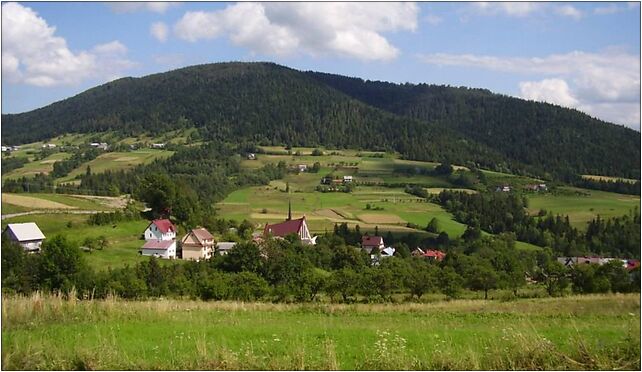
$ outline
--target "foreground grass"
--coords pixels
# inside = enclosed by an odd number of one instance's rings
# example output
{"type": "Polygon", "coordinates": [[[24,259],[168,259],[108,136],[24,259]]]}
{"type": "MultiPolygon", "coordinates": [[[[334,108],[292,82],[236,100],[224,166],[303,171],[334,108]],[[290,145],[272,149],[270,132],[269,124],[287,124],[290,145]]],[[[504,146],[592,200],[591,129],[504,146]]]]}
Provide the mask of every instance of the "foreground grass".
{"type": "Polygon", "coordinates": [[[640,295],[602,295],[500,302],[463,300],[425,304],[357,304],[353,305],[311,304],[296,305],[261,303],[209,302],[168,300],[133,302],[112,299],[101,301],[68,301],[55,297],[44,298],[37,296],[29,298],[5,297],[2,302],[2,369],[357,369],[573,369],[617,369],[640,370],[640,295]]]}

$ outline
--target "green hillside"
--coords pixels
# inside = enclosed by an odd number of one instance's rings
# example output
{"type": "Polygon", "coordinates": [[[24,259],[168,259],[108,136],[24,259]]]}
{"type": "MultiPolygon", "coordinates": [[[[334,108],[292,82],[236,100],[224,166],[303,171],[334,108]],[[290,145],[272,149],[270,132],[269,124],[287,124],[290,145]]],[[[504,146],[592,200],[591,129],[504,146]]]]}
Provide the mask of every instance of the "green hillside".
{"type": "Polygon", "coordinates": [[[574,110],[497,95],[484,90],[407,84],[403,85],[373,82],[333,75],[306,73],[269,63],[221,63],[189,67],[139,78],[124,78],[91,89],[76,96],[27,113],[3,115],[3,144],[15,144],[39,141],[67,133],[90,133],[117,132],[124,136],[157,135],[183,128],[198,128],[197,136],[204,140],[249,141],[265,145],[324,146],[343,148],[396,151],[408,159],[465,164],[470,161],[491,169],[513,172],[527,172],[541,176],[583,174],[639,178],[639,133],[594,119],[574,110]]]}

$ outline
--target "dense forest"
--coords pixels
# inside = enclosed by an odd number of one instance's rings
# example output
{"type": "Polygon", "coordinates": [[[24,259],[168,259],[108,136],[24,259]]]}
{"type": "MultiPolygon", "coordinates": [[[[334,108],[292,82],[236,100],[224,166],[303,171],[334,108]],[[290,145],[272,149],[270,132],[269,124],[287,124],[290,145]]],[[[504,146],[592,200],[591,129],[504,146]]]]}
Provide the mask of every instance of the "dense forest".
{"type": "Polygon", "coordinates": [[[139,78],[124,78],[91,89],[76,96],[30,112],[2,116],[4,144],[17,144],[41,140],[65,133],[87,133],[113,131],[129,136],[147,133],[158,135],[175,129],[198,127],[203,140],[250,141],[262,144],[281,144],[397,151],[409,159],[457,163],[473,162],[490,169],[537,175],[548,178],[579,174],[595,174],[639,178],[640,160],[639,132],[600,121],[574,110],[497,95],[484,90],[437,86],[370,82],[333,75],[301,72],[269,63],[221,63],[189,67],[139,78]]]}
{"type": "Polygon", "coordinates": [[[395,84],[377,81],[365,81],[361,79],[321,73],[307,72],[310,76],[350,96],[375,107],[406,117],[433,123],[451,129],[467,138],[486,145],[500,152],[505,158],[507,167],[519,167],[513,161],[525,164],[542,176],[545,170],[555,175],[582,174],[610,175],[640,179],[640,133],[628,128],[607,123],[572,109],[495,94],[487,90],[423,84],[395,84]]]}

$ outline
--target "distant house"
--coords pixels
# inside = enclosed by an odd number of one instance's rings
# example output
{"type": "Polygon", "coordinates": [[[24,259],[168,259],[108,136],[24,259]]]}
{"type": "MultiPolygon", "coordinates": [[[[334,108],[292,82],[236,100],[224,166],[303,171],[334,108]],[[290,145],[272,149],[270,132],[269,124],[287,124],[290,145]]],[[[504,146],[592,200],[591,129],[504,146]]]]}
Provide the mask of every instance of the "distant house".
{"type": "Polygon", "coordinates": [[[427,249],[423,256],[424,257],[430,260],[433,260],[441,262],[445,257],[446,255],[447,254],[439,250],[433,250],[427,249]]]}
{"type": "Polygon", "coordinates": [[[108,148],[108,144],[103,142],[101,143],[94,142],[89,144],[92,147],[104,150],[107,150],[108,148]]]}
{"type": "Polygon", "coordinates": [[[50,143],[46,143],[48,144],[44,144],[43,143],[42,148],[55,148],[56,146],[56,144],[50,143]]]}
{"type": "Polygon", "coordinates": [[[312,237],[309,232],[305,217],[304,215],[303,218],[291,220],[275,224],[266,224],[263,235],[266,237],[270,236],[279,237],[284,237],[291,234],[297,234],[304,244],[315,245],[317,236],[312,237]]]}
{"type": "Polygon", "coordinates": [[[13,151],[17,151],[21,148],[18,146],[12,146],[9,148],[13,151]]]}
{"type": "Polygon", "coordinates": [[[529,184],[524,187],[528,190],[535,191],[547,191],[547,187],[545,183],[544,185],[543,183],[541,184],[529,184]]]}
{"type": "Polygon", "coordinates": [[[501,185],[503,186],[498,186],[495,191],[498,192],[509,192],[511,191],[511,187],[507,185],[501,185]]]}
{"type": "Polygon", "coordinates": [[[141,249],[140,254],[144,256],[151,256],[168,259],[176,258],[176,240],[150,240],[145,243],[141,249]]]}
{"type": "Polygon", "coordinates": [[[376,248],[381,252],[385,247],[383,237],[379,236],[373,236],[365,235],[363,236],[362,237],[362,241],[361,245],[362,249],[369,253],[375,248],[376,248]]]}
{"type": "Polygon", "coordinates": [[[321,179],[321,184],[331,184],[333,179],[331,178],[333,177],[326,176],[321,179]]]}
{"type": "Polygon", "coordinates": [[[256,160],[256,154],[252,153],[250,153],[247,155],[247,159],[250,160],[256,160]]]}
{"type": "Polygon", "coordinates": [[[307,165],[305,164],[299,164],[297,167],[299,172],[303,172],[307,171],[307,165]]]}
{"type": "Polygon", "coordinates": [[[1,151],[4,152],[10,151],[10,147],[5,146],[1,146],[1,151]]]}
{"type": "Polygon", "coordinates": [[[345,175],[347,176],[343,176],[343,181],[344,183],[348,183],[353,182],[353,176],[349,175],[345,175]]]}
{"type": "Polygon", "coordinates": [[[182,247],[182,259],[187,260],[194,260],[198,261],[202,259],[210,259],[212,255],[214,246],[214,237],[204,228],[196,228],[198,229],[193,229],[181,239],[182,247]]]}
{"type": "Polygon", "coordinates": [[[15,241],[23,247],[26,252],[40,252],[42,242],[45,238],[45,236],[39,228],[36,223],[32,222],[22,223],[8,224],[5,230],[6,237],[11,240],[15,241]]]}
{"type": "Polygon", "coordinates": [[[391,247],[387,247],[383,249],[380,251],[382,257],[389,257],[393,256],[396,250],[395,248],[391,247]]]}
{"type": "Polygon", "coordinates": [[[220,255],[226,255],[231,249],[235,247],[237,243],[235,242],[217,242],[216,245],[216,252],[220,255]]]}
{"type": "Polygon", "coordinates": [[[556,260],[566,266],[571,267],[575,265],[590,264],[603,265],[609,262],[614,261],[621,261],[624,268],[628,268],[631,260],[615,258],[604,257],[594,256],[576,256],[574,257],[558,257],[556,260]]]}
{"type": "Polygon", "coordinates": [[[166,219],[156,219],[151,222],[146,229],[144,233],[145,240],[172,240],[176,239],[176,234],[177,230],[170,220],[166,219]]]}
{"type": "Polygon", "coordinates": [[[150,146],[153,148],[158,149],[162,149],[166,147],[166,144],[164,143],[154,143],[150,146]]]}

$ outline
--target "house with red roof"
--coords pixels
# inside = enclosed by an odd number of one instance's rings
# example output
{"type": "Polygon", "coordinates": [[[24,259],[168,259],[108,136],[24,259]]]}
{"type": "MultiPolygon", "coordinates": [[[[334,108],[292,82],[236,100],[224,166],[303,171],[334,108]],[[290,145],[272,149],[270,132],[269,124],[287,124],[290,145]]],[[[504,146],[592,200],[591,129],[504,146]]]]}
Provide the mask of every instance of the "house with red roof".
{"type": "Polygon", "coordinates": [[[362,236],[362,241],[361,245],[364,250],[368,253],[369,253],[375,248],[377,248],[380,253],[385,247],[383,237],[379,236],[370,236],[366,234],[366,235],[362,236]]]}
{"type": "Polygon", "coordinates": [[[143,246],[139,252],[141,255],[148,256],[152,256],[161,258],[170,259],[176,258],[176,240],[148,240],[143,246]]]}
{"type": "Polygon", "coordinates": [[[192,230],[181,239],[182,249],[182,259],[198,261],[202,259],[210,259],[214,249],[214,238],[208,230],[204,228],[197,228],[192,230]]]}
{"type": "Polygon", "coordinates": [[[176,235],[177,229],[169,219],[156,219],[151,222],[146,229],[144,233],[145,240],[149,241],[152,240],[176,240],[176,235]]]}
{"type": "Polygon", "coordinates": [[[266,224],[263,233],[264,238],[270,236],[283,238],[288,235],[293,234],[297,234],[304,244],[315,245],[317,236],[312,237],[309,231],[306,221],[305,216],[301,218],[297,219],[289,219],[283,222],[274,224],[266,224]]]}
{"type": "Polygon", "coordinates": [[[424,257],[431,260],[442,261],[445,257],[446,255],[447,254],[439,250],[433,250],[427,249],[423,256],[424,257]]]}

